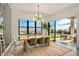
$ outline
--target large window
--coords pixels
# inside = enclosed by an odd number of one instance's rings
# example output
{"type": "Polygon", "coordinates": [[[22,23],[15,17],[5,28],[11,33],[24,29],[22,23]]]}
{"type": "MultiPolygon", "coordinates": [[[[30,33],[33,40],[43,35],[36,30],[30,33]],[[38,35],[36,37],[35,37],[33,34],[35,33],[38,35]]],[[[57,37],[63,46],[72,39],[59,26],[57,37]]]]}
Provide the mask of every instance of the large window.
{"type": "Polygon", "coordinates": [[[19,22],[19,34],[25,35],[26,33],[27,35],[27,20],[25,19],[20,19],[19,22]]]}
{"type": "Polygon", "coordinates": [[[39,24],[37,21],[36,26],[36,32],[37,34],[41,34],[42,32],[42,23],[40,22],[39,24]]]}
{"type": "Polygon", "coordinates": [[[22,35],[33,34],[42,34],[42,23],[39,23],[32,20],[28,20],[22,18],[18,20],[20,21],[19,22],[18,25],[19,23],[18,27],[19,25],[18,32],[21,36],[22,35]]]}
{"type": "Polygon", "coordinates": [[[60,34],[69,34],[70,22],[70,20],[68,19],[63,19],[56,21],[56,26],[55,23],[52,19],[52,21],[50,21],[50,27],[51,25],[50,32],[53,37],[55,33],[54,33],[56,30],[56,38],[60,38],[60,34]],[[55,29],[55,27],[56,27],[56,28],[55,29]]]}
{"type": "Polygon", "coordinates": [[[35,34],[35,22],[33,20],[29,20],[29,34],[35,34]]]}
{"type": "Polygon", "coordinates": [[[69,34],[70,33],[69,29],[70,31],[70,27],[71,21],[69,19],[65,18],[63,19],[62,19],[56,22],[58,23],[56,25],[57,29],[57,33],[60,34],[69,34]]]}

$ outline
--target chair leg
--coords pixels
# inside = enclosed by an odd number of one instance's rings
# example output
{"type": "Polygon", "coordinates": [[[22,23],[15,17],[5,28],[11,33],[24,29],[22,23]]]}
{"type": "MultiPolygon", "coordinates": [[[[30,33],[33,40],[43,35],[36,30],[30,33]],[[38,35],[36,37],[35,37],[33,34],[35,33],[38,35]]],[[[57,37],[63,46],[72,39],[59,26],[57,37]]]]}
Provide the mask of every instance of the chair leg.
{"type": "Polygon", "coordinates": [[[15,50],[16,46],[14,44],[13,46],[13,55],[17,54],[16,53],[16,48],[15,50]]]}
{"type": "Polygon", "coordinates": [[[24,41],[23,49],[25,53],[26,51],[26,41],[24,41]]]}

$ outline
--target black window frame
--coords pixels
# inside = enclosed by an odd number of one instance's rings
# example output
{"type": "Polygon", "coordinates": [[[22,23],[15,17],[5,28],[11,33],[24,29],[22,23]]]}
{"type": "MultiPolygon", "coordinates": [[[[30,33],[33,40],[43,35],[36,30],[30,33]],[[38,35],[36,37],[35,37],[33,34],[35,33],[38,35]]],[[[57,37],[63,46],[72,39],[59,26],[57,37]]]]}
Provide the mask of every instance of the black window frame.
{"type": "MultiPolygon", "coordinates": [[[[20,26],[20,20],[22,19],[19,19],[18,22],[18,34],[21,35],[27,35],[29,33],[23,34],[20,33],[20,28],[22,27],[28,29],[28,25],[26,26],[20,26]]],[[[28,32],[28,30],[25,31],[28,32]]],[[[26,19],[26,21],[27,21],[27,20],[26,19]]]]}
{"type": "MultiPolygon", "coordinates": [[[[42,21],[41,23],[41,27],[38,27],[36,26],[36,34],[42,34],[42,27],[43,29],[42,25],[42,21]],[[41,28],[41,33],[37,33],[37,28],[41,28]]],[[[36,25],[38,24],[36,21],[36,25]]]]}
{"type": "Polygon", "coordinates": [[[30,34],[28,35],[38,34],[42,34],[42,32],[43,26],[41,21],[41,27],[37,27],[37,22],[36,21],[32,21],[34,22],[34,27],[30,27],[29,21],[30,23],[30,21],[26,19],[27,23],[27,26],[20,26],[20,20],[22,19],[19,19],[18,22],[18,35],[26,35],[30,34]],[[27,33],[25,34],[20,34],[20,28],[22,27],[27,28],[27,33]],[[31,28],[34,28],[34,33],[32,34],[29,33],[29,29],[31,28]],[[41,28],[41,33],[37,33],[37,28],[41,28]]]}
{"type": "Polygon", "coordinates": [[[29,23],[29,32],[30,30],[30,28],[34,28],[34,33],[32,33],[30,34],[30,31],[29,34],[30,35],[32,35],[35,34],[36,30],[35,29],[36,24],[35,26],[35,21],[31,20],[34,22],[34,27],[30,26],[30,20],[29,23]]]}

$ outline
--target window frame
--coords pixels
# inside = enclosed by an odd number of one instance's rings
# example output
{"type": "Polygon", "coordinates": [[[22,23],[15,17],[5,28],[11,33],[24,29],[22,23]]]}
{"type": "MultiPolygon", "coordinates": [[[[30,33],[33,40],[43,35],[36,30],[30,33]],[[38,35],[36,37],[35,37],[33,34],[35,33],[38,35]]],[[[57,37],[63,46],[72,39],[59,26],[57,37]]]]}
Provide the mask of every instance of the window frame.
{"type": "Polygon", "coordinates": [[[34,22],[34,27],[31,27],[30,25],[30,21],[26,19],[27,23],[26,21],[27,25],[28,26],[20,26],[20,20],[22,19],[19,19],[18,22],[18,35],[28,35],[29,33],[29,35],[38,34],[42,34],[42,28],[43,30],[42,21],[41,23],[41,27],[37,27],[37,22],[36,21],[32,21],[34,22]],[[26,33],[27,32],[26,34],[21,34],[20,32],[20,28],[22,27],[27,29],[26,33]],[[29,30],[30,32],[30,28],[34,28],[34,32],[35,33],[31,34],[30,33],[29,30]],[[37,33],[37,28],[41,28],[41,33],[37,33]]]}
{"type": "MultiPolygon", "coordinates": [[[[20,29],[22,27],[27,29],[28,27],[27,27],[28,25],[27,26],[20,26],[20,21],[21,19],[18,20],[18,33],[19,35],[27,35],[28,30],[26,30],[26,34],[22,34],[20,33],[20,29]]],[[[26,20],[27,21],[27,20],[26,20]]],[[[26,23],[27,23],[27,22],[26,23]]]]}
{"type": "Polygon", "coordinates": [[[30,35],[36,34],[35,33],[35,21],[31,20],[31,22],[34,22],[34,25],[32,26],[30,26],[30,20],[29,23],[29,35],[30,35]],[[32,33],[30,34],[30,28],[33,28],[34,28],[34,33],[32,33]],[[34,26],[34,27],[33,27],[33,26],[34,26]]]}
{"type": "MultiPolygon", "coordinates": [[[[38,27],[36,26],[36,34],[42,34],[42,21],[41,23],[41,27],[38,27]],[[37,28],[41,28],[41,33],[37,33],[37,28]]],[[[36,21],[36,25],[38,24],[36,21]]]]}

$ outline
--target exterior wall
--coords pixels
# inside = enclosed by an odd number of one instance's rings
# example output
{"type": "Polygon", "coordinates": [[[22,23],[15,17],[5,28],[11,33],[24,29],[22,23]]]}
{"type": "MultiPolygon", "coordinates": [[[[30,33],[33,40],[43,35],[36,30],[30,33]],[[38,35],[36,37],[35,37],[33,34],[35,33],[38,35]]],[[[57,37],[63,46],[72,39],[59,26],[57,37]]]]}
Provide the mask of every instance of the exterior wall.
{"type": "Polygon", "coordinates": [[[8,46],[11,42],[12,37],[11,34],[11,9],[7,3],[5,3],[2,10],[2,14],[4,26],[6,29],[6,31],[5,29],[3,33],[5,42],[6,47],[8,47],[8,46]]]}

